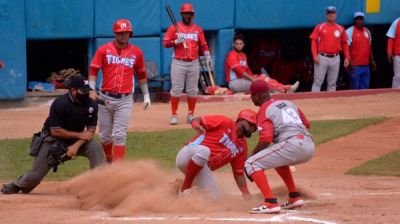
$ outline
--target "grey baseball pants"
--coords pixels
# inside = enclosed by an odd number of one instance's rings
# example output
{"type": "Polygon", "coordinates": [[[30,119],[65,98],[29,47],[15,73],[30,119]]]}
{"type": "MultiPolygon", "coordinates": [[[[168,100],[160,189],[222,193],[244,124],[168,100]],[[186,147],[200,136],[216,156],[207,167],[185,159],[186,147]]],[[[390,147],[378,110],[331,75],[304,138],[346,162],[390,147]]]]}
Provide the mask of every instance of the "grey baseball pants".
{"type": "Polygon", "coordinates": [[[176,97],[180,97],[186,84],[186,92],[188,97],[193,97],[197,96],[198,92],[198,85],[199,75],[200,69],[198,60],[194,60],[190,62],[183,61],[175,59],[173,59],[171,67],[171,84],[172,84],[170,92],[171,96],[176,97]]]}
{"type": "Polygon", "coordinates": [[[394,75],[392,83],[392,88],[400,88],[400,55],[396,55],[395,57],[394,55],[392,62],[393,60],[393,65],[394,75]]]}
{"type": "Polygon", "coordinates": [[[340,56],[338,55],[331,58],[318,54],[319,62],[319,64],[314,63],[314,81],[312,87],[312,92],[320,92],[322,84],[323,84],[325,77],[327,77],[327,91],[336,91],[336,84],[338,76],[340,65],[340,56]]]}

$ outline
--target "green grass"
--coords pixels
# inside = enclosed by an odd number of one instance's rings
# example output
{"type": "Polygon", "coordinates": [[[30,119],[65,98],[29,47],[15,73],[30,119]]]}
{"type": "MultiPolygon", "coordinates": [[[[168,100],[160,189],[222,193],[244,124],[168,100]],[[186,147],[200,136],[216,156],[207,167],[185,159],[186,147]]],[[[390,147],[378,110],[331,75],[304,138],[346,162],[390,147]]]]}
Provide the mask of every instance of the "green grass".
{"type": "MultiPolygon", "coordinates": [[[[127,138],[127,159],[138,159],[149,158],[157,160],[160,164],[166,168],[171,168],[175,167],[175,157],[177,153],[185,143],[193,137],[195,133],[192,129],[150,132],[129,132],[127,138]]],[[[26,153],[30,143],[30,139],[26,139],[8,140],[0,140],[0,179],[12,179],[22,174],[30,168],[32,163],[33,158],[26,153]]],[[[368,119],[339,120],[323,121],[316,121],[312,122],[312,127],[310,131],[314,137],[316,144],[320,144],[339,137],[347,135],[367,126],[379,123],[385,120],[385,118],[372,118],[368,119]]],[[[57,174],[50,171],[46,178],[56,180],[69,178],[89,169],[88,161],[84,158],[79,158],[75,161],[70,161],[59,167],[57,174]]],[[[248,143],[250,151],[254,147],[258,139],[258,135],[255,133],[248,143]]]]}
{"type": "Polygon", "coordinates": [[[392,152],[378,158],[368,161],[365,163],[357,167],[353,168],[346,172],[346,174],[364,176],[368,175],[387,176],[395,176],[400,177],[400,150],[397,151],[393,152],[392,152]]]}

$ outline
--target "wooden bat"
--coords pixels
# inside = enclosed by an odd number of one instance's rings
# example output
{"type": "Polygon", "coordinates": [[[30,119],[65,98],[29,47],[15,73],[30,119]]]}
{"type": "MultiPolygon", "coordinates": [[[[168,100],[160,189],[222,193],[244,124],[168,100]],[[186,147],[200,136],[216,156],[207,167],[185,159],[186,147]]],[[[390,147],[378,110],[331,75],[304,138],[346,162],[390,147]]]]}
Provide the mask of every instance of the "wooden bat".
{"type": "MultiPolygon", "coordinates": [[[[169,17],[171,21],[176,29],[176,30],[179,34],[179,29],[177,23],[177,22],[171,9],[169,5],[166,5],[166,10],[169,17]]],[[[185,40],[183,43],[184,48],[186,49],[187,47],[185,40]]]]}
{"type": "Polygon", "coordinates": [[[206,61],[208,71],[208,75],[211,83],[211,86],[215,86],[215,82],[214,78],[212,74],[210,62],[206,61]]]}

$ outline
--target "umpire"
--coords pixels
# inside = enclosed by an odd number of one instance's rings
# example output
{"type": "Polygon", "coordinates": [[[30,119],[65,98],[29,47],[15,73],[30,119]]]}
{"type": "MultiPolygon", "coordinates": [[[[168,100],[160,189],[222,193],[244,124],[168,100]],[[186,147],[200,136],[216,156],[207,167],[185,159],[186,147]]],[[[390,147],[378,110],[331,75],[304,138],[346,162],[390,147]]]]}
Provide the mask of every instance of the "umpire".
{"type": "Polygon", "coordinates": [[[55,100],[51,105],[49,115],[40,134],[41,137],[38,146],[38,152],[35,153],[31,144],[30,154],[36,157],[30,170],[18,178],[14,182],[3,185],[1,192],[4,194],[12,194],[21,192],[26,193],[31,192],[41,181],[51,168],[56,171],[58,163],[53,161],[59,159],[55,156],[54,152],[58,150],[60,145],[64,145],[66,150],[61,157],[69,159],[77,155],[81,155],[87,157],[90,162],[90,167],[93,168],[105,163],[105,157],[100,143],[93,139],[96,128],[98,107],[96,103],[89,98],[89,92],[91,89],[87,83],[86,85],[84,76],[76,76],[71,78],[68,86],[69,92],[55,100]]]}

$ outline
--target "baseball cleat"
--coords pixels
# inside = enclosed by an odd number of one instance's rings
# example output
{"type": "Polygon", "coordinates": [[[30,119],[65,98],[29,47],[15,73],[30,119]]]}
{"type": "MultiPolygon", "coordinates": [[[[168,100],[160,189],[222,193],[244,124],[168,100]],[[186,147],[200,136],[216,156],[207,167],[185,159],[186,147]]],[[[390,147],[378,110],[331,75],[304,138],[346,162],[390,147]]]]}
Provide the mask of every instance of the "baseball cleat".
{"type": "Polygon", "coordinates": [[[300,83],[298,82],[300,81],[296,81],[293,85],[291,85],[290,89],[286,92],[288,93],[294,93],[298,88],[300,83]]]}
{"type": "Polygon", "coordinates": [[[8,183],[10,184],[4,184],[2,188],[1,187],[1,192],[4,194],[14,194],[19,193],[19,192],[21,189],[19,187],[12,183],[8,183]]]}
{"type": "Polygon", "coordinates": [[[178,117],[175,115],[173,115],[170,119],[170,125],[177,125],[178,123],[178,117]]]}
{"type": "Polygon", "coordinates": [[[251,208],[249,211],[250,214],[275,214],[280,213],[281,208],[279,204],[277,203],[272,204],[267,202],[264,202],[264,203],[257,207],[251,208]]]}
{"type": "Polygon", "coordinates": [[[181,191],[179,188],[178,193],[178,197],[184,198],[189,196],[191,193],[191,188],[187,188],[189,189],[185,189],[184,191],[181,191]]]}
{"type": "Polygon", "coordinates": [[[304,200],[300,197],[292,198],[289,197],[287,201],[281,205],[281,208],[284,209],[292,209],[301,207],[305,204],[304,200]]]}
{"type": "Polygon", "coordinates": [[[191,114],[188,114],[186,118],[187,122],[187,123],[191,123],[191,122],[194,118],[195,117],[191,114]]]}

